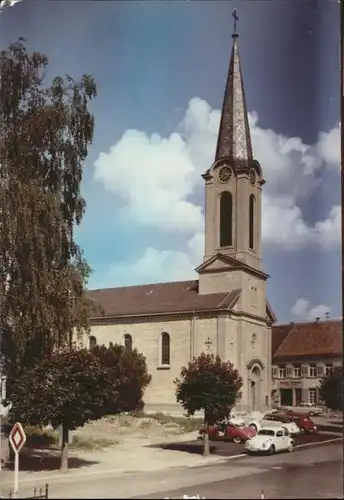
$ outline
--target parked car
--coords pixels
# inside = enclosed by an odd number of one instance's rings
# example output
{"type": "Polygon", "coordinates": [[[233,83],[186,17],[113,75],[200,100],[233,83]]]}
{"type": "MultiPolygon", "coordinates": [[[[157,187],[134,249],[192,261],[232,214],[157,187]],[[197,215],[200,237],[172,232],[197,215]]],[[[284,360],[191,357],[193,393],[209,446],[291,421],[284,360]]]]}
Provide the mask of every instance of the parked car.
{"type": "Polygon", "coordinates": [[[264,415],[259,412],[253,412],[252,414],[248,414],[235,416],[229,418],[229,422],[234,425],[239,426],[250,427],[256,431],[256,432],[260,429],[261,425],[261,421],[264,415]]]}
{"type": "Polygon", "coordinates": [[[272,425],[261,428],[258,432],[257,435],[245,443],[245,452],[249,453],[260,452],[264,452],[271,455],[280,451],[287,451],[292,452],[295,446],[294,442],[288,431],[285,427],[272,425]]]}
{"type": "MultiPolygon", "coordinates": [[[[209,427],[209,435],[210,439],[215,439],[222,436],[233,441],[234,443],[238,443],[245,442],[256,435],[256,430],[251,427],[236,425],[229,423],[224,424],[220,423],[209,427]]],[[[203,438],[206,431],[204,428],[199,431],[199,437],[203,438]]]]}
{"type": "Polygon", "coordinates": [[[291,435],[295,435],[300,433],[301,431],[299,427],[297,425],[292,417],[286,414],[280,413],[271,413],[265,415],[261,423],[265,428],[266,421],[268,424],[275,423],[280,425],[282,424],[287,429],[290,434],[291,435]]]}
{"type": "Polygon", "coordinates": [[[284,409],[287,413],[292,412],[307,414],[307,415],[312,416],[321,415],[323,412],[323,408],[312,403],[300,403],[299,405],[293,406],[288,406],[284,407],[284,409]]]}
{"type": "Polygon", "coordinates": [[[294,420],[294,421],[301,431],[307,433],[314,433],[318,432],[318,428],[312,419],[306,415],[305,415],[301,413],[291,412],[287,414],[294,420]]]}

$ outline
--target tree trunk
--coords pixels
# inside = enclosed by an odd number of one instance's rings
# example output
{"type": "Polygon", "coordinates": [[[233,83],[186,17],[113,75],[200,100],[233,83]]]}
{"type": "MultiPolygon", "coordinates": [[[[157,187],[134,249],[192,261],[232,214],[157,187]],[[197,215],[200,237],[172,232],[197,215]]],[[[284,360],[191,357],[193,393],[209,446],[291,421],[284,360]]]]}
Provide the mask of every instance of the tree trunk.
{"type": "Polygon", "coordinates": [[[60,466],[61,471],[67,471],[68,469],[68,454],[69,434],[69,430],[66,424],[62,424],[62,439],[61,460],[61,468],[60,466]]]}
{"type": "Polygon", "coordinates": [[[205,418],[204,424],[205,430],[205,432],[203,436],[204,445],[203,456],[206,457],[210,455],[209,436],[209,425],[205,418]]]}

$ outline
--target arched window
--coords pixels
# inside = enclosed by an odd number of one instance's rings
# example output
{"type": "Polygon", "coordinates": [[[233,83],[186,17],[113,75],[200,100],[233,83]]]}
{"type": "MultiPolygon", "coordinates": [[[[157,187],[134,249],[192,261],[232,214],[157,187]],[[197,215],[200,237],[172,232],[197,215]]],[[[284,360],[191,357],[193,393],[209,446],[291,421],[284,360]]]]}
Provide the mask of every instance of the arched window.
{"type": "Polygon", "coordinates": [[[124,337],[124,347],[125,351],[132,351],[132,336],[129,334],[125,334],[124,337]]]}
{"type": "Polygon", "coordinates": [[[220,198],[220,247],[224,247],[232,245],[232,196],[230,192],[226,191],[221,193],[220,198]]]}
{"type": "Polygon", "coordinates": [[[170,336],[168,333],[164,332],[161,336],[161,364],[164,365],[170,365],[170,336]]]}
{"type": "Polygon", "coordinates": [[[89,348],[91,349],[97,346],[97,341],[95,336],[90,336],[89,339],[89,348]]]}
{"type": "Polygon", "coordinates": [[[254,239],[255,219],[255,198],[253,194],[251,194],[249,198],[249,247],[250,249],[254,249],[254,245],[255,243],[254,239]]]}

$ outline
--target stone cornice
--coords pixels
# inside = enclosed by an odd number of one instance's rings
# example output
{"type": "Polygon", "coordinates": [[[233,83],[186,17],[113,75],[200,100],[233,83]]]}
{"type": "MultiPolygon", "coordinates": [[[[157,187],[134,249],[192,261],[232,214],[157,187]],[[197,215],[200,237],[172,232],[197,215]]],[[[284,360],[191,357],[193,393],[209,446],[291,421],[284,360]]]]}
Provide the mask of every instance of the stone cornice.
{"type": "Polygon", "coordinates": [[[108,316],[91,318],[90,322],[92,326],[101,325],[142,323],[163,322],[176,321],[189,320],[196,316],[196,319],[212,318],[216,318],[220,315],[225,315],[229,316],[230,312],[229,310],[214,309],[216,310],[198,311],[188,311],[177,313],[162,313],[156,314],[136,315],[120,316],[114,317],[108,316]]]}

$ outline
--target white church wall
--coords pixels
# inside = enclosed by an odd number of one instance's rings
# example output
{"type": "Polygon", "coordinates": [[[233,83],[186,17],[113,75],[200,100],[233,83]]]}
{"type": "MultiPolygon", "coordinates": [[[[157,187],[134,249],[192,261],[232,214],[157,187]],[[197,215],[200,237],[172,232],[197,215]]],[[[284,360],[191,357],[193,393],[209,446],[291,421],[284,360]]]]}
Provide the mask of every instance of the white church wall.
{"type": "Polygon", "coordinates": [[[187,364],[191,357],[191,343],[192,325],[190,319],[178,319],[170,321],[114,324],[106,325],[99,325],[92,326],[91,335],[95,336],[98,344],[110,345],[110,342],[124,344],[124,335],[129,333],[132,337],[132,347],[138,349],[146,358],[148,371],[152,377],[151,382],[147,388],[145,393],[144,400],[147,406],[157,406],[157,412],[159,407],[170,406],[176,404],[174,379],[180,375],[181,367],[187,364]],[[161,336],[164,331],[170,335],[170,365],[161,365],[161,336]]]}
{"type": "Polygon", "coordinates": [[[250,275],[246,273],[243,273],[242,281],[241,304],[241,309],[247,313],[255,315],[263,318],[265,317],[266,297],[266,282],[263,280],[250,275]]]}
{"type": "Polygon", "coordinates": [[[259,387],[259,406],[266,407],[270,405],[271,387],[271,328],[264,324],[245,318],[245,320],[240,319],[238,326],[238,349],[240,359],[238,365],[240,373],[243,379],[242,397],[239,405],[245,410],[252,410],[251,389],[252,369],[257,365],[261,371],[259,387]],[[263,364],[263,368],[258,365],[263,364]]]}
{"type": "Polygon", "coordinates": [[[194,355],[195,357],[199,356],[202,352],[206,354],[217,354],[217,317],[209,317],[205,318],[196,318],[195,339],[195,346],[194,355]]]}

